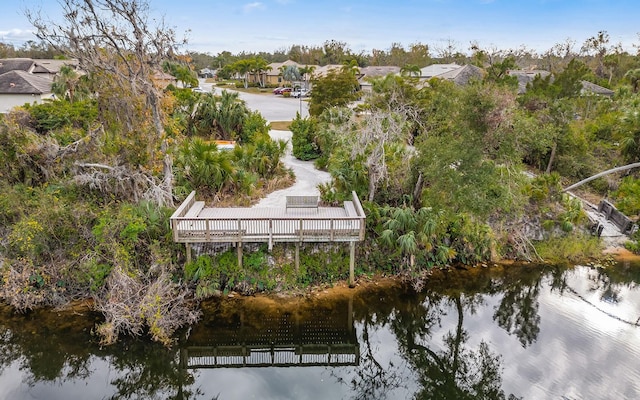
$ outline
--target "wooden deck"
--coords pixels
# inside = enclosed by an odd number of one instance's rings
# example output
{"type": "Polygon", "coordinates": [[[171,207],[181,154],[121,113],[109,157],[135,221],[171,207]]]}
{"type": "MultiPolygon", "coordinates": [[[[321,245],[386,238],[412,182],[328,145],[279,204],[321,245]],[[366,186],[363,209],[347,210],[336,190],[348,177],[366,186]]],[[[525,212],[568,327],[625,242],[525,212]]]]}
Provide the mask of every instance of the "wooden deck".
{"type": "Polygon", "coordinates": [[[353,200],[344,202],[344,207],[285,208],[285,204],[280,208],[212,208],[204,207],[204,203],[195,200],[195,192],[192,192],[171,216],[171,225],[174,241],[182,243],[227,242],[235,243],[268,242],[270,250],[275,242],[356,242],[364,240],[366,217],[356,193],[352,193],[353,200]]]}
{"type": "Polygon", "coordinates": [[[354,284],[355,243],[364,240],[366,216],[356,193],[352,191],[352,200],[343,202],[343,207],[318,207],[316,203],[308,208],[291,208],[283,201],[282,208],[208,208],[203,201],[196,201],[194,190],[176,210],[170,218],[174,241],[186,244],[187,263],[191,261],[191,243],[219,242],[236,244],[238,252],[238,265],[242,266],[242,243],[268,243],[268,247],[271,251],[274,243],[283,242],[296,243],[295,265],[297,271],[299,266],[299,254],[300,242],[344,242],[350,244],[349,279],[350,287],[354,284]]]}

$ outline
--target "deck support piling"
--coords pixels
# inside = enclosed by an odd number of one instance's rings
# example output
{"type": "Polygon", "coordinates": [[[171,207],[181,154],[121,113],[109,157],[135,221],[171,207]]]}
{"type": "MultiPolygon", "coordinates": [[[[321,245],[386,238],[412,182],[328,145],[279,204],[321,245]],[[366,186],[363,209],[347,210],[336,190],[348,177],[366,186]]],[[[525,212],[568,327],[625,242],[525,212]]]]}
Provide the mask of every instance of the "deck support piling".
{"type": "Polygon", "coordinates": [[[299,256],[300,248],[300,242],[296,242],[295,253],[295,267],[296,275],[298,274],[299,270],[299,264],[300,260],[299,256]]]}
{"type": "Polygon", "coordinates": [[[349,242],[350,244],[350,252],[349,273],[349,287],[351,288],[355,287],[354,271],[355,259],[355,242],[351,241],[353,242],[349,242]]]}
{"type": "Polygon", "coordinates": [[[187,263],[191,263],[192,259],[191,248],[191,244],[189,243],[185,243],[186,247],[186,261],[187,263]]]}
{"type": "Polygon", "coordinates": [[[242,268],[242,260],[243,256],[242,247],[242,242],[236,242],[237,250],[238,267],[241,268],[242,268]]]}

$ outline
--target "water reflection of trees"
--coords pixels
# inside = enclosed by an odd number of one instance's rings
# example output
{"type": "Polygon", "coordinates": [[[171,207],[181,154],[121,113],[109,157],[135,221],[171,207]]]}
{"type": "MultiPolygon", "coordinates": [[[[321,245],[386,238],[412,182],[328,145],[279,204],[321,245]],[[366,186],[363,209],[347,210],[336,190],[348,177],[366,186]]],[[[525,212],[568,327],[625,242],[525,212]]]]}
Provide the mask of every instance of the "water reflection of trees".
{"type": "MultiPolygon", "coordinates": [[[[349,387],[354,399],[383,399],[408,390],[418,399],[474,399],[481,398],[502,399],[514,397],[503,392],[501,357],[493,352],[490,345],[476,337],[464,320],[485,303],[494,302],[493,321],[526,347],[535,342],[540,331],[539,298],[542,286],[561,294],[572,291],[570,273],[560,267],[539,267],[529,266],[477,271],[449,272],[442,276],[434,275],[427,286],[430,291],[419,294],[403,291],[399,288],[374,291],[355,296],[353,300],[353,319],[361,326],[359,339],[361,352],[360,364],[347,376],[334,373],[335,377],[349,387]],[[395,337],[399,351],[397,360],[383,359],[374,336],[388,329],[395,337]]],[[[58,382],[87,379],[94,372],[95,360],[103,359],[112,371],[113,398],[188,399],[204,395],[196,386],[193,372],[180,367],[177,349],[169,350],[142,340],[130,340],[105,348],[99,347],[90,333],[96,318],[89,313],[77,316],[47,312],[34,312],[25,316],[15,316],[9,309],[0,307],[0,369],[13,365],[28,373],[27,380],[31,386],[41,381],[58,382]]],[[[604,302],[619,299],[619,292],[624,286],[632,289],[640,287],[640,267],[627,266],[620,268],[591,268],[586,276],[590,281],[589,289],[599,291],[604,302]]]]}
{"type": "Polygon", "coordinates": [[[507,398],[501,388],[501,371],[500,356],[493,354],[487,344],[483,341],[475,348],[468,345],[469,334],[464,328],[464,312],[471,312],[484,301],[482,296],[477,294],[468,296],[458,292],[440,299],[428,298],[423,304],[426,309],[421,315],[426,316],[438,314],[445,315],[455,310],[457,317],[455,328],[446,332],[443,336],[443,345],[440,349],[431,345],[433,341],[432,334],[427,327],[434,327],[437,319],[416,320],[400,325],[402,330],[396,330],[403,353],[418,375],[418,381],[421,387],[415,395],[416,399],[503,399],[507,398]]]}
{"type": "Polygon", "coordinates": [[[464,325],[464,316],[472,313],[485,302],[483,294],[494,290],[493,281],[487,277],[481,277],[470,284],[475,288],[469,293],[459,287],[445,290],[435,290],[391,301],[376,293],[363,301],[369,310],[376,309],[374,317],[367,311],[355,317],[363,323],[362,361],[350,383],[354,399],[370,399],[386,398],[387,394],[398,388],[405,387],[406,371],[399,365],[382,366],[367,349],[369,330],[382,325],[388,326],[396,337],[400,354],[412,372],[419,387],[412,396],[417,399],[498,399],[515,398],[502,391],[501,357],[493,353],[488,345],[482,341],[475,347],[468,343],[470,336],[464,325]],[[440,346],[433,335],[448,323],[452,328],[444,332],[440,346]]]}
{"type": "Polygon", "coordinates": [[[199,388],[193,388],[194,376],[187,370],[180,367],[178,353],[177,351],[160,347],[156,344],[144,341],[132,341],[126,345],[126,351],[111,355],[109,359],[111,366],[121,373],[110,382],[117,390],[111,399],[166,399],[181,400],[195,398],[204,394],[199,388]]]}
{"type": "Polygon", "coordinates": [[[523,269],[520,274],[506,274],[497,280],[495,287],[496,292],[502,294],[502,298],[495,310],[493,318],[496,323],[507,332],[516,336],[524,348],[535,342],[539,333],[540,317],[538,311],[539,305],[538,300],[543,275],[538,268],[523,269]]]}
{"type": "Polygon", "coordinates": [[[465,329],[464,316],[474,314],[478,308],[486,302],[488,296],[501,296],[499,304],[495,309],[494,321],[508,333],[517,337],[521,344],[525,347],[535,341],[539,332],[538,300],[544,269],[535,267],[521,269],[515,268],[503,270],[451,271],[441,276],[436,275],[427,286],[430,291],[390,302],[377,292],[363,302],[376,311],[374,319],[366,312],[355,317],[363,323],[363,360],[351,384],[355,398],[384,398],[386,393],[401,387],[400,366],[395,365],[385,374],[379,362],[367,361],[368,331],[378,326],[388,325],[396,337],[400,354],[410,367],[420,388],[412,395],[418,399],[497,399],[516,398],[512,394],[506,395],[502,389],[502,376],[501,357],[491,351],[490,346],[482,340],[476,345],[469,344],[471,334],[465,329]],[[439,343],[434,333],[451,324],[451,329],[445,331],[439,343]]]}
{"type": "Polygon", "coordinates": [[[147,399],[190,399],[202,394],[199,390],[192,388],[194,380],[192,375],[178,367],[179,359],[177,352],[143,340],[126,340],[117,345],[101,348],[90,334],[98,316],[88,312],[53,312],[49,310],[34,311],[26,315],[15,315],[8,307],[0,306],[0,369],[5,369],[13,365],[26,373],[25,382],[32,387],[41,382],[64,382],[86,380],[94,373],[96,359],[104,359],[116,373],[111,383],[115,389],[112,399],[142,398],[147,399]]]}
{"type": "Polygon", "coordinates": [[[4,369],[16,362],[22,370],[28,372],[27,383],[32,385],[40,381],[63,381],[71,379],[82,379],[91,375],[90,364],[91,351],[87,350],[92,347],[89,333],[93,323],[89,315],[75,318],[70,320],[59,314],[46,310],[34,311],[26,315],[17,315],[8,307],[0,305],[0,369],[4,369]]]}
{"type": "Polygon", "coordinates": [[[605,302],[615,304],[621,302],[621,292],[623,288],[633,289],[637,289],[640,283],[640,264],[621,263],[609,268],[601,267],[602,266],[589,269],[588,277],[591,283],[590,291],[595,292],[600,292],[600,299],[605,302]]]}

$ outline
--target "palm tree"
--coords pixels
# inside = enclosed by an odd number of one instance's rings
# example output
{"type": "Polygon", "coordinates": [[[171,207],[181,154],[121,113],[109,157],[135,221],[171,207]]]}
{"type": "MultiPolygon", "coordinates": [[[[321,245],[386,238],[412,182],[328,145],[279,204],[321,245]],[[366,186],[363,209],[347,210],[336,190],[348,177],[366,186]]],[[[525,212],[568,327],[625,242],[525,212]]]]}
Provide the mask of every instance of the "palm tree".
{"type": "MultiPolygon", "coordinates": [[[[395,247],[403,254],[409,257],[409,264],[412,271],[415,264],[415,255],[420,250],[428,252],[433,251],[436,247],[435,243],[438,215],[429,208],[424,207],[417,210],[410,206],[404,206],[402,207],[388,207],[382,210],[387,218],[383,225],[385,229],[381,234],[381,240],[388,246],[395,247]]],[[[454,255],[452,253],[450,258],[441,261],[445,262],[451,259],[454,255]]],[[[437,248],[441,251],[442,244],[437,248]]]]}
{"type": "Polygon", "coordinates": [[[62,99],[66,98],[72,103],[75,99],[76,88],[80,82],[80,75],[71,67],[67,65],[63,65],[54,79],[52,86],[52,91],[58,98],[62,99]]]}
{"type": "Polygon", "coordinates": [[[311,65],[313,66],[306,65],[305,67],[299,68],[299,71],[302,76],[305,83],[305,89],[309,90],[309,83],[311,76],[316,68],[316,66],[311,65]]]}
{"type": "Polygon", "coordinates": [[[633,69],[628,71],[624,76],[624,77],[628,79],[632,86],[633,93],[637,93],[640,88],[640,68],[636,68],[638,69],[633,69]]]}
{"type": "Polygon", "coordinates": [[[620,151],[627,162],[636,162],[640,160],[640,113],[637,112],[637,104],[632,104],[631,107],[627,107],[620,119],[619,132],[620,151]]]}
{"type": "Polygon", "coordinates": [[[191,118],[189,133],[192,134],[197,134],[203,136],[215,135],[217,127],[218,111],[218,105],[219,97],[211,95],[201,96],[197,104],[197,107],[191,118]]]}
{"type": "Polygon", "coordinates": [[[216,122],[220,130],[221,135],[220,139],[227,140],[235,138],[237,132],[241,131],[243,123],[249,112],[244,101],[239,98],[239,92],[230,92],[225,90],[223,91],[219,100],[217,111],[216,122]]]}
{"type": "Polygon", "coordinates": [[[417,65],[413,64],[406,64],[406,65],[402,67],[400,71],[402,76],[406,76],[413,77],[411,76],[419,77],[421,73],[420,69],[417,65]]]}
{"type": "Polygon", "coordinates": [[[248,78],[249,72],[251,72],[254,67],[254,60],[248,59],[242,59],[244,60],[239,60],[233,63],[230,67],[231,70],[241,76],[243,80],[245,89],[248,88],[248,78]]]}
{"type": "Polygon", "coordinates": [[[357,76],[360,72],[357,60],[353,59],[349,61],[344,61],[343,64],[342,69],[341,67],[342,72],[349,73],[353,74],[353,76],[357,76]]]}
{"type": "Polygon", "coordinates": [[[289,65],[284,68],[282,73],[283,77],[284,80],[289,82],[292,83],[295,81],[299,81],[301,77],[301,75],[300,71],[297,66],[293,65],[289,65]]]}
{"type": "Polygon", "coordinates": [[[181,171],[183,178],[191,185],[192,189],[210,189],[213,193],[217,193],[221,191],[227,183],[231,182],[235,171],[228,152],[218,151],[217,145],[213,142],[208,142],[198,138],[193,138],[185,143],[185,145],[179,151],[177,163],[181,171]]]}
{"type": "Polygon", "coordinates": [[[250,72],[256,76],[260,87],[264,87],[265,83],[263,77],[263,73],[267,71],[272,69],[265,60],[261,57],[257,57],[252,60],[252,64],[250,72]]]}

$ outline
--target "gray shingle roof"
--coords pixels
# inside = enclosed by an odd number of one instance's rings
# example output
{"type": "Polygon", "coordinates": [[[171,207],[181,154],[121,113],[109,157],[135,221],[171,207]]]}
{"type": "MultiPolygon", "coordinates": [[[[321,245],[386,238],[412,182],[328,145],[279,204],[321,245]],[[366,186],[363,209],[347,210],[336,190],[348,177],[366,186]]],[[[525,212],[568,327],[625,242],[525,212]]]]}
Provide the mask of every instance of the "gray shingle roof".
{"type": "Polygon", "coordinates": [[[435,78],[451,80],[458,85],[464,85],[468,84],[470,80],[475,79],[483,79],[484,73],[482,69],[478,67],[473,65],[468,64],[466,65],[449,71],[439,75],[435,76],[435,78]]]}
{"type": "Polygon", "coordinates": [[[461,68],[461,66],[457,64],[454,63],[450,64],[434,64],[421,68],[421,78],[429,78],[443,74],[447,72],[455,70],[461,68]]]}
{"type": "Polygon", "coordinates": [[[28,71],[31,69],[34,63],[34,60],[27,58],[11,58],[9,59],[0,59],[0,74],[3,74],[7,72],[15,70],[28,71]]]}
{"type": "Polygon", "coordinates": [[[595,94],[607,96],[613,96],[615,92],[614,91],[588,81],[583,80],[582,82],[581,80],[582,85],[582,89],[581,91],[582,93],[589,92],[595,94]]]}
{"type": "Polygon", "coordinates": [[[538,74],[541,78],[545,78],[551,74],[549,71],[543,70],[511,70],[507,72],[511,76],[515,76],[518,80],[518,94],[522,94],[526,92],[526,88],[527,84],[533,81],[538,74]]]}
{"type": "Polygon", "coordinates": [[[24,71],[17,70],[13,70],[0,75],[0,94],[46,94],[51,92],[52,79],[47,77],[28,73],[24,71]]]}
{"type": "Polygon", "coordinates": [[[62,66],[68,65],[74,68],[78,68],[78,64],[77,60],[69,60],[47,59],[34,59],[35,67],[32,73],[44,73],[55,74],[59,72],[62,66]]]}
{"type": "Polygon", "coordinates": [[[367,67],[363,67],[359,68],[359,72],[363,75],[364,78],[373,77],[383,77],[390,74],[398,74],[400,71],[400,67],[394,66],[369,66],[367,67]]]}

